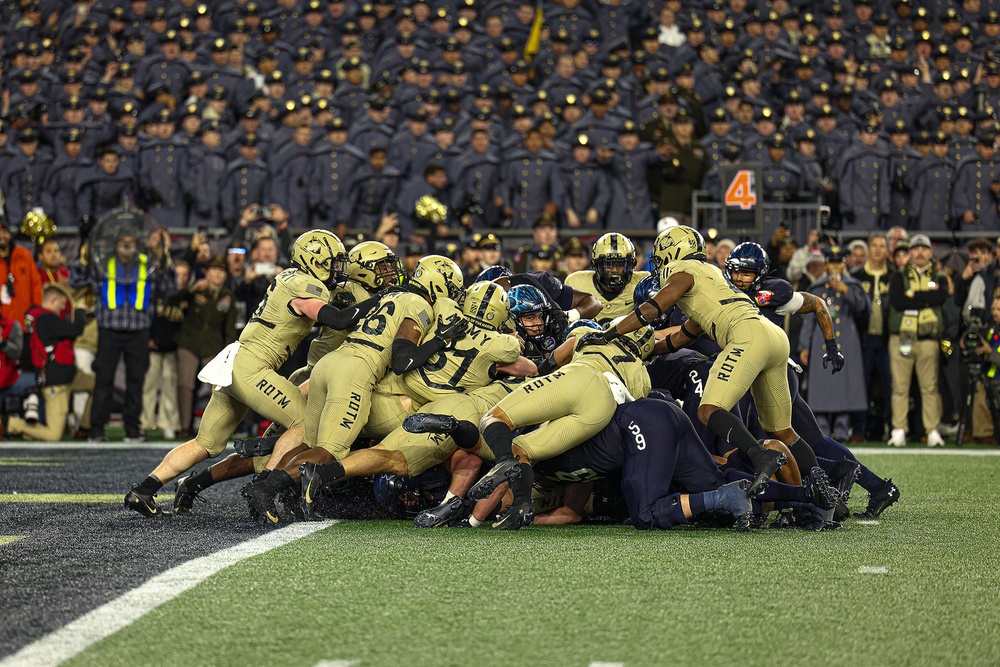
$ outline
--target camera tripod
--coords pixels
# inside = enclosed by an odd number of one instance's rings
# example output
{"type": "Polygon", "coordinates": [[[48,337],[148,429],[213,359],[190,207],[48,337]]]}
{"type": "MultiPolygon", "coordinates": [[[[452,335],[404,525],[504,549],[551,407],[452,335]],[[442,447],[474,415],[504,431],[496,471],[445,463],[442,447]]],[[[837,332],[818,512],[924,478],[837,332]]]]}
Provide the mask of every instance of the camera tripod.
{"type": "Polygon", "coordinates": [[[968,359],[966,366],[968,373],[968,385],[958,426],[956,445],[959,447],[963,446],[968,424],[972,416],[972,410],[977,390],[980,385],[983,387],[993,423],[995,439],[1000,439],[1000,398],[991,386],[990,382],[983,376],[983,363],[977,354],[975,359],[968,359]]]}

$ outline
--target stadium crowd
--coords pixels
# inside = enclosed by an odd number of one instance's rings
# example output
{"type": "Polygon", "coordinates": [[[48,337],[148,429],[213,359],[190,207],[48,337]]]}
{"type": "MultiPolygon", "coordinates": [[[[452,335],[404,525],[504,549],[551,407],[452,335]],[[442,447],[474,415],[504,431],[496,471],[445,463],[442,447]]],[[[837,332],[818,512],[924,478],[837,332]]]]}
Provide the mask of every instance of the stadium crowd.
{"type": "MultiPolygon", "coordinates": [[[[299,2],[20,2],[0,6],[3,102],[0,124],[0,185],[6,217],[0,237],[2,335],[0,378],[7,436],[59,440],[66,430],[102,442],[117,399],[111,391],[121,359],[125,390],[120,403],[127,441],[142,442],[148,429],[190,442],[212,384],[197,380],[207,365],[256,322],[284,268],[298,266],[291,229],[332,229],[352,247],[374,238],[399,259],[408,277],[429,254],[453,258],[467,288],[491,265],[565,278],[573,288],[610,255],[596,238],[606,230],[648,236],[691,221],[693,191],[723,199],[720,165],[760,163],[764,201],[825,203],[842,244],[819,229],[797,240],[784,225],[754,247],[710,236],[704,255],[762,308],[777,307],[793,358],[805,368],[800,385],[820,430],[841,442],[886,439],[897,447],[918,439],[936,447],[955,429],[971,395],[973,440],[994,443],[993,395],[1000,301],[994,301],[999,253],[993,241],[979,237],[959,249],[943,242],[953,232],[993,234],[1000,226],[1000,165],[995,157],[1000,103],[1000,13],[979,0],[925,7],[903,0],[886,3],[704,3],[558,0],[554,2],[299,2]],[[102,219],[120,214],[123,205],[141,207],[160,229],[114,236],[114,256],[95,262],[86,244],[102,219]],[[13,236],[31,213],[52,217],[62,233],[76,229],[83,246],[43,240],[33,254],[13,236]],[[504,249],[501,230],[531,232],[532,243],[504,249]],[[831,375],[825,366],[839,346],[844,372],[831,375]],[[803,308],[816,296],[830,322],[803,308]],[[167,233],[189,227],[182,249],[167,233]],[[732,271],[753,274],[751,287],[732,278],[732,271]],[[224,248],[209,236],[221,228],[224,248]]],[[[306,364],[304,344],[278,366],[283,377],[306,364]]],[[[232,430],[253,435],[274,418],[251,416],[232,430]]],[[[629,271],[656,268],[632,248],[629,271]]]]}

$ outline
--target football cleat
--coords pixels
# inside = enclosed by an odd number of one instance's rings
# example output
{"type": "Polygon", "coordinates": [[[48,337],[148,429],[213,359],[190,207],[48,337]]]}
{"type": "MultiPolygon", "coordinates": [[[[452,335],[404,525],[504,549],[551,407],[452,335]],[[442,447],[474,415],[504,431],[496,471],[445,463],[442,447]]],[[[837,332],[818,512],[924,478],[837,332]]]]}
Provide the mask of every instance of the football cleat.
{"type": "Polygon", "coordinates": [[[467,494],[470,500],[479,501],[487,498],[503,483],[520,476],[521,472],[521,464],[515,459],[511,459],[501,463],[498,463],[484,476],[474,484],[467,494]]]}
{"type": "Polygon", "coordinates": [[[245,458],[251,458],[270,455],[273,451],[280,435],[244,439],[233,441],[234,448],[239,456],[245,458]]]}
{"type": "Polygon", "coordinates": [[[271,523],[278,523],[280,519],[276,507],[274,493],[270,486],[263,482],[254,481],[247,484],[241,489],[241,495],[247,499],[249,512],[252,518],[264,518],[271,523]]]}
{"type": "Polygon", "coordinates": [[[829,474],[829,478],[830,484],[836,488],[840,494],[842,500],[845,502],[849,499],[852,488],[861,472],[861,464],[855,461],[848,459],[843,459],[835,463],[829,474]]]}
{"type": "Polygon", "coordinates": [[[824,470],[818,466],[814,466],[810,471],[810,475],[803,479],[803,483],[808,487],[812,502],[818,507],[824,510],[830,510],[835,508],[840,496],[837,490],[830,485],[829,478],[824,470]]]}
{"type": "Polygon", "coordinates": [[[889,507],[897,502],[900,497],[900,492],[897,486],[893,483],[891,479],[886,479],[884,488],[877,492],[870,493],[869,498],[868,505],[865,511],[853,515],[857,517],[868,518],[874,519],[878,517],[889,507]]]}
{"type": "Polygon", "coordinates": [[[783,466],[787,464],[787,458],[784,453],[767,449],[758,445],[750,450],[753,466],[754,478],[747,491],[747,496],[753,498],[763,492],[769,479],[783,466]]]}
{"type": "Polygon", "coordinates": [[[438,527],[453,520],[458,518],[461,514],[465,505],[464,501],[461,497],[455,496],[436,507],[422,511],[415,517],[414,522],[415,527],[422,528],[431,528],[438,527]]]}
{"type": "Polygon", "coordinates": [[[718,502],[714,508],[728,512],[736,519],[736,532],[748,532],[750,528],[750,522],[753,509],[752,503],[747,494],[747,489],[750,481],[744,480],[740,480],[720,486],[716,491],[718,502]]]}
{"type": "Polygon", "coordinates": [[[124,497],[124,506],[147,517],[161,516],[162,512],[154,500],[154,494],[144,494],[137,491],[138,483],[132,487],[132,488],[124,497]]]}
{"type": "Polygon", "coordinates": [[[179,479],[175,485],[175,493],[173,501],[173,510],[174,514],[191,514],[195,500],[197,500],[203,503],[207,502],[204,498],[199,495],[199,491],[193,488],[193,485],[189,483],[192,476],[188,475],[179,479]]]}
{"type": "Polygon", "coordinates": [[[459,424],[458,420],[454,417],[449,415],[428,413],[416,413],[406,418],[403,423],[404,430],[410,433],[418,434],[425,433],[436,433],[449,434],[454,432],[458,428],[459,424]]]}
{"type": "Polygon", "coordinates": [[[308,462],[302,464],[299,469],[301,477],[301,507],[305,520],[313,520],[315,517],[315,503],[324,485],[319,470],[320,464],[308,462]]]}
{"type": "Polygon", "coordinates": [[[492,524],[492,528],[496,530],[517,530],[521,527],[533,524],[533,508],[531,502],[529,501],[524,503],[512,505],[507,512],[502,515],[498,521],[492,524]]]}

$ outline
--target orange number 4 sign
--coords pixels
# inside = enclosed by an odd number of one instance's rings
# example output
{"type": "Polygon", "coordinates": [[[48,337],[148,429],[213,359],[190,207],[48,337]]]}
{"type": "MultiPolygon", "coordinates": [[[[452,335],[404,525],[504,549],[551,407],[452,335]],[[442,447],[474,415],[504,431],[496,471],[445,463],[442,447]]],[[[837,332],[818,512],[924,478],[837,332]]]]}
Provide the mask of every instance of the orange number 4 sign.
{"type": "Polygon", "coordinates": [[[732,207],[738,206],[743,210],[749,210],[756,204],[758,200],[753,188],[752,171],[744,169],[737,172],[735,176],[730,183],[724,194],[724,205],[732,207]]]}

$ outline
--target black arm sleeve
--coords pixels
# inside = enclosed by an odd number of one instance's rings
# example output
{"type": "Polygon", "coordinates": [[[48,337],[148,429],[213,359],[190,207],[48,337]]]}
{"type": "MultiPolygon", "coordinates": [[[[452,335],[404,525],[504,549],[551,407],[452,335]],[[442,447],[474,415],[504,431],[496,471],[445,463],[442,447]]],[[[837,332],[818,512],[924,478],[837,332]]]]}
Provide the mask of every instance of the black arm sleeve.
{"type": "Polygon", "coordinates": [[[407,339],[397,339],[393,341],[391,367],[393,372],[398,375],[421,367],[427,363],[434,354],[444,349],[446,341],[436,337],[418,346],[407,339]]]}
{"type": "Polygon", "coordinates": [[[380,300],[380,296],[374,296],[363,301],[341,309],[328,304],[323,306],[318,313],[316,321],[320,324],[338,330],[352,329],[380,300]]]}

